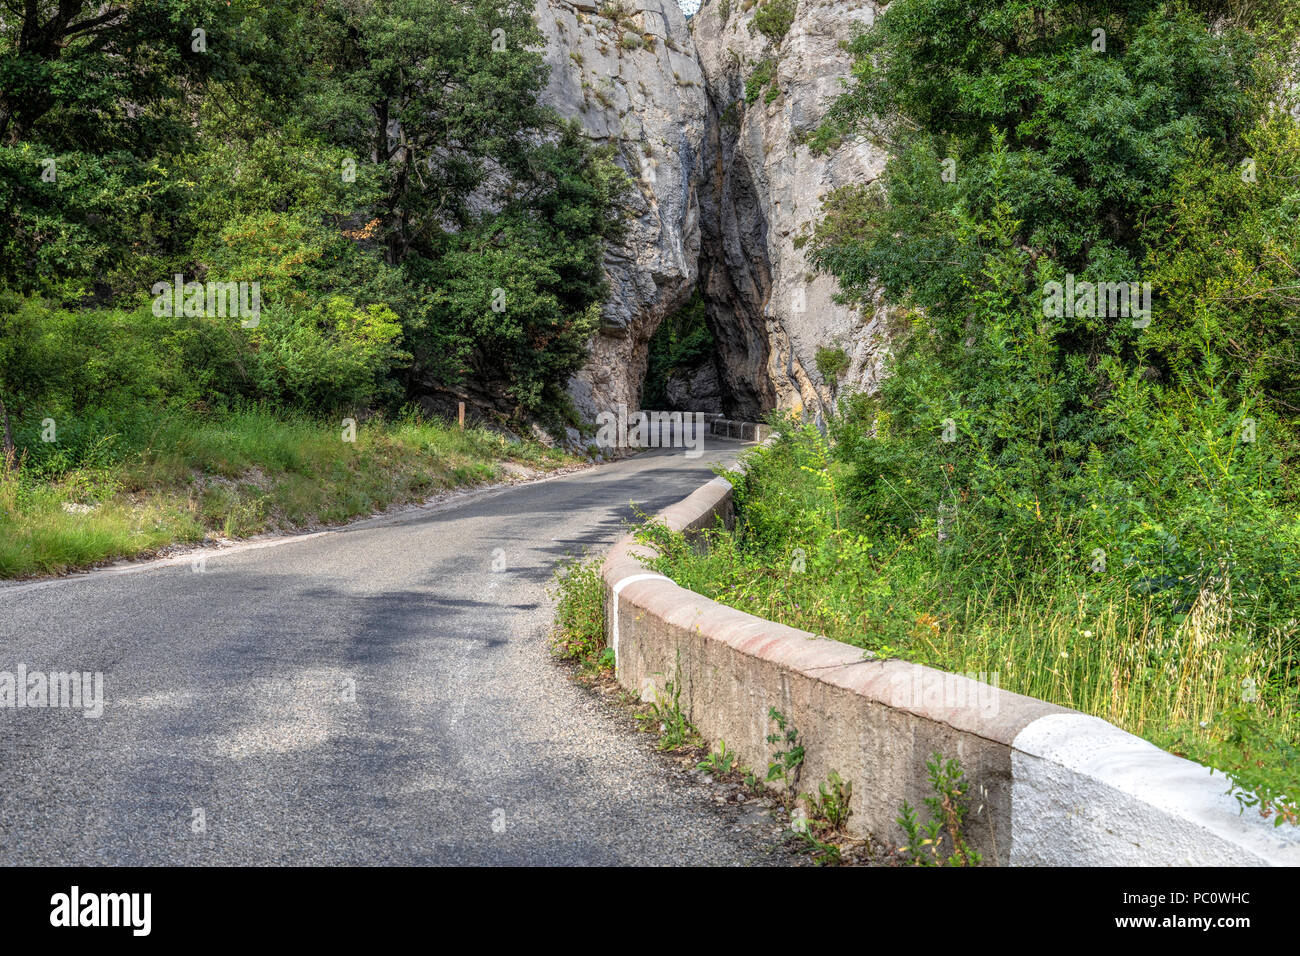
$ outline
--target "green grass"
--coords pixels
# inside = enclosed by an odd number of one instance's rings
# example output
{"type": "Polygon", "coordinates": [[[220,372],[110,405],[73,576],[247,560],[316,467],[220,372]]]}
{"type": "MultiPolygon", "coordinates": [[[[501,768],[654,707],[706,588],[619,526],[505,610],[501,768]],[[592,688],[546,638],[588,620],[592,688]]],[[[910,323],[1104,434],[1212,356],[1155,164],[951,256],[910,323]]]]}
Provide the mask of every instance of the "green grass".
{"type": "Polygon", "coordinates": [[[841,468],[835,461],[787,446],[755,454],[748,476],[730,475],[737,488],[737,532],[712,531],[705,551],[651,521],[639,532],[663,553],[653,566],[682,585],[738,609],[867,649],[879,656],[902,658],[952,672],[982,675],[1002,688],[1093,714],[1165,748],[1234,775],[1247,805],[1255,793],[1275,819],[1296,822],[1300,796],[1300,676],[1296,670],[1296,620],[1270,626],[1250,624],[1235,608],[1230,584],[1201,590],[1188,609],[1174,615],[1147,596],[1064,571],[1008,585],[1002,566],[1017,556],[951,554],[939,542],[933,524],[903,539],[871,535],[872,524],[843,501],[841,468]]]}
{"type": "Polygon", "coordinates": [[[342,423],[255,408],[220,413],[166,412],[93,420],[95,429],[70,422],[60,430],[70,443],[29,444],[17,461],[0,462],[0,578],[16,578],[64,572],[120,558],[148,556],[169,545],[195,543],[214,535],[232,538],[338,523],[398,504],[417,502],[443,490],[489,482],[502,478],[501,463],[510,460],[546,471],[572,460],[533,442],[513,442],[485,429],[465,429],[411,415],[393,423],[374,420],[357,425],[355,442],[344,442],[342,423]]]}
{"type": "Polygon", "coordinates": [[[600,574],[603,558],[597,557],[584,560],[574,559],[560,566],[554,578],[553,595],[557,600],[551,639],[553,652],[558,658],[577,662],[589,673],[613,669],[612,650],[606,647],[604,607],[604,584],[600,574]]]}

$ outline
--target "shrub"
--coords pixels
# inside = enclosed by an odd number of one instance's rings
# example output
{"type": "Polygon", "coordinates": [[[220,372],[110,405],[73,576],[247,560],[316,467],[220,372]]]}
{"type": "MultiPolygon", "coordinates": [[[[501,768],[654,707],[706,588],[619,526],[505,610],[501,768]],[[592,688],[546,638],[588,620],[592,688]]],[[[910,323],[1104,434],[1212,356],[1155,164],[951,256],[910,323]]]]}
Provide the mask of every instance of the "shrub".
{"type": "Polygon", "coordinates": [[[347,297],[333,296],[316,309],[266,308],[256,329],[249,332],[254,395],[287,404],[326,410],[367,406],[379,397],[396,398],[389,374],[393,367],[410,356],[398,348],[403,332],[396,315],[384,305],[359,308],[347,297]]]}
{"type": "Polygon", "coordinates": [[[836,381],[850,366],[850,357],[844,349],[837,347],[818,347],[815,357],[815,363],[824,380],[829,383],[836,381]]]}
{"type": "Polygon", "coordinates": [[[750,30],[756,30],[764,35],[770,42],[779,44],[788,32],[796,15],[798,0],[768,0],[758,5],[755,11],[750,30]]]}
{"type": "Polygon", "coordinates": [[[775,58],[767,58],[760,62],[751,73],[745,84],[745,100],[748,105],[755,102],[765,86],[774,85],[775,81],[777,64],[775,58]]]}
{"type": "Polygon", "coordinates": [[[62,308],[35,297],[12,298],[0,304],[0,397],[12,418],[33,429],[44,419],[82,418],[97,408],[113,415],[145,413],[154,408],[230,404],[249,399],[325,411],[397,399],[389,372],[407,357],[398,346],[403,332],[394,314],[384,306],[357,307],[350,299],[336,295],[315,308],[264,306],[256,328],[243,329],[240,318],[158,317],[148,305],[131,310],[62,308]]]}
{"type": "Polygon", "coordinates": [[[604,583],[600,573],[602,560],[598,558],[585,561],[575,560],[562,565],[556,572],[554,585],[557,601],[552,636],[552,643],[555,653],[562,658],[580,661],[590,666],[599,667],[607,665],[603,653],[606,649],[604,607],[604,583]]]}

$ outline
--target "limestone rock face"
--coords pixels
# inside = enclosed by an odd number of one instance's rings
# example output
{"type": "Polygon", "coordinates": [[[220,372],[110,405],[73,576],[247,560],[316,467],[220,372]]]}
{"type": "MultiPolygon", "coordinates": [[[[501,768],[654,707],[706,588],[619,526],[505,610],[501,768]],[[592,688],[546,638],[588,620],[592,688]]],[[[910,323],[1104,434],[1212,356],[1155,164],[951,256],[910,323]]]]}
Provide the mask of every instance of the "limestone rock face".
{"type": "MultiPolygon", "coordinates": [[[[727,21],[720,16],[725,0],[708,0],[688,22],[673,0],[538,0],[537,21],[547,39],[546,58],[552,73],[543,99],[565,116],[577,118],[595,141],[613,144],[636,183],[631,198],[634,221],[622,246],[607,251],[605,266],[612,290],[586,366],[569,384],[576,407],[588,418],[623,403],[635,409],[645,373],[648,341],[661,320],[686,302],[699,281],[718,348],[715,358],[722,412],[751,420],[776,407],[823,409],[831,400],[834,383],[825,383],[815,364],[818,348],[840,348],[851,358],[835,392],[872,387],[878,374],[882,317],[834,303],[835,280],[814,274],[801,250],[801,238],[820,217],[822,196],[836,186],[873,181],[883,169],[885,155],[863,141],[847,142],[829,153],[814,156],[802,142],[843,87],[850,60],[840,44],[851,36],[854,24],[872,24],[877,8],[865,0],[799,0],[793,24],[778,44],[751,29],[755,7],[744,10],[745,0],[727,0],[727,21]],[[770,60],[773,80],[747,102],[745,81],[770,60]]],[[[682,398],[709,384],[678,382],[682,398]]]]}
{"type": "Polygon", "coordinates": [[[877,7],[861,0],[800,0],[792,26],[778,44],[751,28],[754,11],[733,0],[725,23],[720,0],[709,0],[692,20],[692,31],[709,92],[711,121],[704,149],[705,180],[701,187],[704,291],[722,354],[720,363],[733,400],[727,413],[746,418],[773,407],[821,409],[831,401],[834,384],[824,381],[815,364],[818,348],[841,348],[851,359],[837,390],[873,388],[879,373],[881,314],[864,315],[832,300],[838,286],[832,278],[814,274],[799,246],[821,215],[822,196],[838,186],[875,181],[883,169],[886,156],[864,140],[852,141],[816,156],[803,144],[842,89],[851,64],[840,44],[851,37],[855,24],[872,25],[877,7]],[[770,62],[771,81],[746,94],[746,82],[770,62]]]}
{"type": "Polygon", "coordinates": [[[711,413],[723,413],[723,390],[716,360],[709,360],[697,367],[668,377],[664,387],[669,410],[711,413]]]}
{"type": "Polygon", "coordinates": [[[686,22],[676,0],[623,0],[617,5],[598,0],[539,0],[535,16],[547,41],[545,56],[552,73],[542,99],[564,116],[579,120],[593,140],[616,147],[620,163],[637,182],[629,197],[634,220],[621,247],[608,249],[604,265],[612,289],[586,366],[569,384],[577,410],[589,419],[622,403],[637,409],[646,366],[648,341],[661,320],[687,302],[697,282],[700,247],[696,187],[701,175],[701,145],[708,110],[703,78],[686,22]]]}

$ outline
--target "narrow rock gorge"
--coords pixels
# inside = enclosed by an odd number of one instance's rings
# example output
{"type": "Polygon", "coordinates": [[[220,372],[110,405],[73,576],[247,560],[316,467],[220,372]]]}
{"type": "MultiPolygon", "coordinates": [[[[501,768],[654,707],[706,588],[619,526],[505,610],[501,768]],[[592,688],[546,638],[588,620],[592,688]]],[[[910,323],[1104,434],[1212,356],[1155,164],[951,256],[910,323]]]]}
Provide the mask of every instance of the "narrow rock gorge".
{"type": "Polygon", "coordinates": [[[871,388],[878,371],[880,318],[834,302],[835,280],[813,273],[800,246],[820,214],[824,193],[841,185],[872,181],[883,168],[884,156],[863,140],[815,156],[803,142],[842,88],[850,63],[841,45],[857,25],[874,23],[875,5],[851,0],[800,0],[790,27],[778,41],[753,28],[754,3],[709,0],[688,20],[674,0],[540,0],[536,11],[552,73],[545,97],[561,114],[579,120],[593,140],[613,145],[636,184],[630,199],[633,221],[623,245],[607,250],[605,266],[612,290],[588,363],[569,386],[578,410],[588,417],[622,403],[638,408],[650,339],[662,319],[683,305],[699,285],[718,350],[710,367],[677,385],[678,401],[691,402],[689,381],[697,379],[728,416],[753,419],[774,408],[820,410],[847,388],[871,388]],[[850,360],[838,382],[827,382],[816,366],[818,349],[840,349],[850,360]]]}

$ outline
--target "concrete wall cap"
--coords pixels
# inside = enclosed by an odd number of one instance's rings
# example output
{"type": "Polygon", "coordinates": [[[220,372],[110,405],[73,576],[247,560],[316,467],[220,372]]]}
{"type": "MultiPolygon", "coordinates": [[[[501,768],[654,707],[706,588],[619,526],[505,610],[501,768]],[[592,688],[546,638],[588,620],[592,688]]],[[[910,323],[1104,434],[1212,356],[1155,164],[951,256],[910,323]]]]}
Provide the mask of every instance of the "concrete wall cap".
{"type": "MultiPolygon", "coordinates": [[[[755,616],[721,604],[689,590],[664,577],[642,579],[620,592],[619,599],[673,626],[699,632],[742,653],[822,683],[853,692],[866,700],[1008,746],[1026,725],[1046,715],[1074,713],[1062,707],[988,685],[964,676],[898,660],[878,661],[865,657],[863,649],[755,616]]],[[[635,573],[646,573],[642,565],[635,573]]]]}
{"type": "Polygon", "coordinates": [[[1095,818],[1131,821],[1128,830],[1147,839],[1146,857],[1137,855],[1132,842],[1104,840],[1096,828],[1081,824],[1080,829],[1092,833],[1098,863],[1164,862],[1174,865],[1216,863],[1300,865],[1300,828],[1287,825],[1277,827],[1250,808],[1243,810],[1229,792],[1228,778],[1202,765],[1174,755],[1099,718],[1079,713],[1048,714],[1026,726],[1012,742],[1016,774],[1016,833],[1024,835],[1019,855],[1034,852],[1033,862],[1051,862],[1050,834],[1051,823],[1037,820],[1059,815],[1060,793],[1074,794],[1095,818]],[[1153,861],[1150,854],[1163,855],[1153,861]]]}

